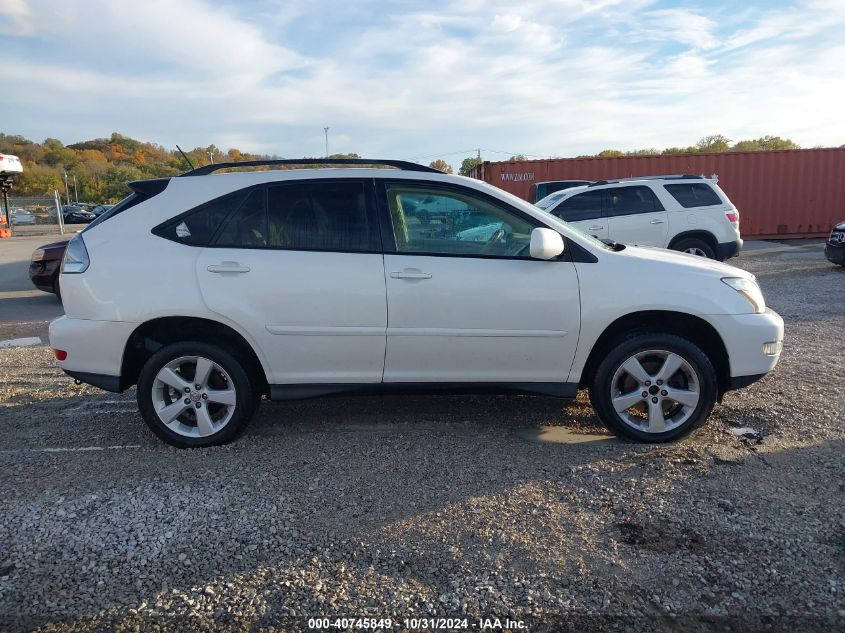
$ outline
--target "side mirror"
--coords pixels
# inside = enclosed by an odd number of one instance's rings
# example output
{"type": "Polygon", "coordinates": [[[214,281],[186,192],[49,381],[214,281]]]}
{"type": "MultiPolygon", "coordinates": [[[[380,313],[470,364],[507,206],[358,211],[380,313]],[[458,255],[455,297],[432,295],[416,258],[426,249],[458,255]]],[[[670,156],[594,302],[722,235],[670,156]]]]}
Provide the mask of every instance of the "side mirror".
{"type": "Polygon", "coordinates": [[[532,230],[530,240],[530,256],[535,259],[548,260],[552,259],[560,255],[564,250],[564,244],[562,236],[557,232],[551,229],[539,227],[532,230]]]}

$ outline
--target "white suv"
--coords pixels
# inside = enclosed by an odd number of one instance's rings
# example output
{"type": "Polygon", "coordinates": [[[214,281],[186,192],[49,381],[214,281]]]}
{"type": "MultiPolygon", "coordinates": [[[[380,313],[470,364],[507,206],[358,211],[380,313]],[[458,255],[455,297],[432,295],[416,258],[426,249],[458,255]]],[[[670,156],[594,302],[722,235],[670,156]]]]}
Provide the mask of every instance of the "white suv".
{"type": "Polygon", "coordinates": [[[739,212],[717,184],[717,179],[691,175],[673,175],[599,181],[586,186],[576,187],[551,194],[537,203],[538,207],[572,224],[598,238],[629,244],[667,248],[723,261],[739,254],[743,244],[739,229],[739,212]]]}
{"type": "MultiPolygon", "coordinates": [[[[748,385],[775,367],[782,347],[783,321],[765,303],[754,276],[742,270],[682,253],[604,244],[505,192],[484,183],[400,161],[331,160],[335,163],[380,164],[382,168],[293,169],[205,175],[233,164],[203,167],[179,177],[131,183],[134,193],[91,224],[68,244],[60,281],[66,314],[50,324],[50,341],[62,369],[76,379],[118,393],[136,384],[139,409],[152,431],[180,448],[229,442],[246,426],[261,398],[291,399],[345,392],[516,392],[571,397],[586,386],[599,417],[616,433],[642,441],[659,442],[676,439],[703,423],[724,391],[748,385]],[[440,200],[450,212],[423,225],[407,203],[422,198],[440,200]],[[461,239],[470,229],[483,227],[485,239],[461,239]]],[[[294,161],[259,161],[289,167],[294,161]]]]}

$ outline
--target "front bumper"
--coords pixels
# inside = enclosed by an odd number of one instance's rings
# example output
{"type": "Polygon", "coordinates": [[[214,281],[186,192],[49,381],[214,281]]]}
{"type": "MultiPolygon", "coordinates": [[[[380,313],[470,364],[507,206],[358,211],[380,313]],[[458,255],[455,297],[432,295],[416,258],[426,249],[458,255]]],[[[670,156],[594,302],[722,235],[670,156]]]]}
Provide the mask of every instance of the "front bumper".
{"type": "Polygon", "coordinates": [[[40,290],[53,293],[54,289],[54,276],[57,272],[61,264],[61,259],[51,260],[31,261],[29,271],[29,277],[35,287],[40,290]]]}
{"type": "Polygon", "coordinates": [[[119,385],[123,356],[127,341],[138,324],[128,322],[102,321],[69,318],[65,315],[51,322],[49,328],[49,339],[52,349],[66,351],[66,359],[58,362],[60,368],[70,375],[80,380],[111,390],[107,385],[119,385]],[[92,376],[98,377],[96,381],[87,379],[92,376]]]}
{"type": "Polygon", "coordinates": [[[729,357],[730,373],[730,388],[736,388],[750,384],[772,370],[776,366],[781,354],[780,348],[784,335],[784,323],[782,317],[768,308],[764,314],[714,315],[708,318],[721,337],[729,357]],[[764,349],[765,344],[775,344],[768,346],[776,349],[764,349]]]}
{"type": "Polygon", "coordinates": [[[828,241],[825,246],[824,252],[827,259],[834,264],[845,265],[845,243],[841,243],[835,244],[828,241]]]}
{"type": "Polygon", "coordinates": [[[743,239],[738,239],[730,242],[718,243],[716,246],[716,258],[721,262],[739,255],[743,246],[743,239]]]}

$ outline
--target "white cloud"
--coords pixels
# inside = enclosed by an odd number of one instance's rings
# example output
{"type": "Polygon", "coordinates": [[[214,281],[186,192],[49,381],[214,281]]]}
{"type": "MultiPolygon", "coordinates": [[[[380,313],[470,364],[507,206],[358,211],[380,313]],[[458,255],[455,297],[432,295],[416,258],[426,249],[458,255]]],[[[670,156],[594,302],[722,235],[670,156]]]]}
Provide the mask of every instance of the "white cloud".
{"type": "MultiPolygon", "coordinates": [[[[689,144],[705,134],[720,132],[736,139],[778,133],[806,145],[845,143],[845,124],[838,110],[845,94],[845,50],[838,42],[845,18],[839,4],[823,2],[738,15],[726,9],[653,9],[650,0],[593,2],[570,0],[553,4],[468,1],[448,10],[409,9],[385,17],[374,15],[356,30],[331,21],[322,4],[284,3],[288,10],[268,28],[246,7],[233,8],[202,0],[174,3],[152,0],[126,11],[123,3],[101,1],[85,4],[40,0],[22,5],[39,28],[31,39],[31,56],[21,56],[10,67],[11,86],[0,106],[0,118],[20,126],[2,131],[64,137],[64,129],[82,135],[67,142],[116,130],[167,144],[214,144],[289,155],[322,154],[322,126],[330,125],[330,150],[405,157],[478,146],[542,155],[573,155],[612,147],[624,149],[689,144]],[[307,19],[313,41],[298,35],[307,19]],[[57,33],[75,34],[71,42],[57,33]]],[[[0,26],[6,9],[13,0],[0,0],[0,26]]]]}
{"type": "Polygon", "coordinates": [[[15,36],[30,36],[34,31],[34,26],[31,12],[25,0],[0,0],[0,34],[15,36]]]}

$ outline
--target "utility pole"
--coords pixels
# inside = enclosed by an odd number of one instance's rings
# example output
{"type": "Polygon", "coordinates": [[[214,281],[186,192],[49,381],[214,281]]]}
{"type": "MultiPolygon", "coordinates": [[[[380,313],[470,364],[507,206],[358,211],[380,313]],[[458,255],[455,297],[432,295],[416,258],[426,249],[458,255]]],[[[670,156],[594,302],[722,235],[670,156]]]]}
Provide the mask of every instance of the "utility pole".
{"type": "Polygon", "coordinates": [[[214,165],[213,156],[213,151],[209,149],[208,153],[210,161],[210,164],[214,165]]]}
{"type": "Polygon", "coordinates": [[[67,204],[70,204],[69,190],[68,183],[68,178],[67,173],[68,172],[64,171],[64,181],[66,192],[66,196],[67,204]]]}
{"type": "Polygon", "coordinates": [[[75,195],[75,202],[79,203],[78,202],[78,193],[76,176],[74,174],[73,177],[75,195]]]}
{"type": "Polygon", "coordinates": [[[328,133],[329,127],[324,127],[325,141],[325,155],[327,159],[329,157],[328,142],[328,133]]]}

